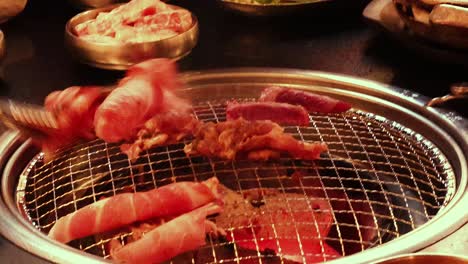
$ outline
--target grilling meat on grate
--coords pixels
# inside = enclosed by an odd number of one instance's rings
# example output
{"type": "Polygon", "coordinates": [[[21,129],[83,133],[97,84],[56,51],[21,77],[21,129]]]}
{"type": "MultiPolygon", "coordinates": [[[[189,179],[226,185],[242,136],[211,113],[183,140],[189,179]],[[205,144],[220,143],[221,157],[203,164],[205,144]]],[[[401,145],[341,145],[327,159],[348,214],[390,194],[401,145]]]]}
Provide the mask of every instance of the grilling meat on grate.
{"type": "Polygon", "coordinates": [[[167,185],[147,192],[127,193],[119,194],[99,201],[84,207],[72,213],[60,218],[51,229],[49,233],[50,237],[60,242],[67,243],[75,239],[82,238],[91,235],[115,229],[132,223],[138,221],[142,221],[157,217],[174,216],[189,212],[194,209],[211,202],[219,202],[222,197],[218,188],[219,184],[217,178],[212,178],[201,183],[191,182],[180,182],[167,185]]]}
{"type": "Polygon", "coordinates": [[[261,94],[259,101],[264,102],[276,102],[287,103],[295,105],[299,105],[304,106],[306,110],[310,112],[333,113],[345,112],[351,108],[351,106],[349,103],[332,98],[327,96],[315,94],[310,92],[301,91],[282,87],[273,86],[264,89],[261,94]]]}
{"type": "Polygon", "coordinates": [[[281,152],[287,152],[291,157],[307,160],[319,159],[320,153],[327,150],[327,146],[322,143],[309,143],[296,140],[292,135],[284,133],[284,130],[276,123],[269,121],[247,121],[240,117],[239,119],[217,123],[210,122],[201,124],[196,130],[194,135],[195,139],[189,144],[185,146],[184,151],[189,155],[199,154],[210,157],[216,157],[228,160],[233,160],[239,157],[246,157],[252,160],[267,160],[273,158],[278,158],[281,152]]]}
{"type": "Polygon", "coordinates": [[[152,59],[136,65],[132,67],[128,70],[125,78],[120,81],[117,88],[111,92],[104,102],[100,105],[95,114],[94,121],[96,135],[107,142],[118,142],[124,140],[132,140],[140,128],[144,126],[145,122],[152,118],[156,115],[172,109],[176,109],[182,113],[190,111],[190,104],[174,95],[173,92],[177,85],[176,80],[176,68],[174,63],[166,59],[152,59]]]}
{"type": "Polygon", "coordinates": [[[197,122],[191,113],[191,104],[185,100],[175,95],[175,89],[179,86],[176,77],[176,67],[173,61],[166,59],[153,59],[132,66],[127,72],[125,78],[120,81],[116,89],[111,90],[100,87],[72,87],[64,90],[51,93],[46,99],[45,103],[46,109],[53,112],[57,118],[60,128],[60,135],[51,135],[49,140],[41,142],[47,157],[54,151],[79,139],[92,139],[97,136],[107,142],[128,142],[121,148],[132,159],[136,158],[141,150],[164,144],[171,143],[191,134],[193,129],[197,122]]]}
{"type": "Polygon", "coordinates": [[[279,124],[292,125],[298,125],[305,126],[309,124],[309,116],[306,110],[302,106],[292,105],[287,103],[267,102],[257,102],[239,103],[235,101],[227,102],[226,115],[227,120],[234,120],[241,117],[249,121],[264,120],[270,120],[279,124]]]}
{"type": "Polygon", "coordinates": [[[325,240],[328,235],[333,221],[331,208],[328,202],[323,198],[307,196],[295,193],[283,193],[275,189],[264,189],[266,188],[244,190],[242,195],[224,187],[225,196],[224,200],[225,210],[216,219],[217,225],[226,230],[228,240],[235,242],[239,247],[257,251],[267,252],[272,250],[279,256],[285,259],[297,262],[315,263],[336,258],[340,256],[325,240]]]}

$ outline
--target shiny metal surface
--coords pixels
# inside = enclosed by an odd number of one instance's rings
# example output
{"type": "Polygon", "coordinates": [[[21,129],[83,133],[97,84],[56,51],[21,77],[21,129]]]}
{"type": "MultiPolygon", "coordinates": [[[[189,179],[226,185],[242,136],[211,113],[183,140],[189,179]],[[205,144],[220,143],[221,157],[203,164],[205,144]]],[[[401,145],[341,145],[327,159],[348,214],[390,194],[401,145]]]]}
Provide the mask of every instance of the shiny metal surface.
{"type": "MultiPolygon", "coordinates": [[[[181,76],[188,88],[184,93],[195,98],[199,101],[221,99],[233,96],[252,97],[263,85],[280,84],[298,88],[302,88],[348,100],[358,109],[380,115],[397,122],[416,131],[437,145],[450,162],[456,178],[456,187],[450,195],[451,199],[446,205],[432,220],[406,235],[401,236],[376,248],[367,249],[360,253],[330,262],[331,263],[365,263],[396,254],[415,251],[448,235],[466,222],[467,216],[464,209],[468,204],[468,200],[465,194],[467,189],[467,174],[466,153],[468,153],[466,120],[452,114],[432,108],[424,108],[427,99],[414,93],[368,81],[349,77],[316,72],[270,69],[241,69],[237,70],[186,73],[181,76]]],[[[18,168],[24,168],[29,162],[31,158],[24,158],[24,153],[31,153],[26,143],[9,162],[2,180],[4,203],[0,206],[10,208],[5,215],[6,222],[2,224],[2,233],[8,238],[29,251],[54,261],[68,257],[68,261],[89,259],[94,261],[98,259],[81,253],[75,256],[77,251],[49,240],[42,234],[36,231],[21,215],[12,198],[15,194],[15,185],[20,173],[18,168]],[[27,234],[28,238],[18,241],[16,233],[27,234]]],[[[25,174],[29,173],[27,168],[25,174]]]]}
{"type": "Polygon", "coordinates": [[[466,256],[456,255],[428,253],[419,253],[417,254],[408,254],[391,257],[387,259],[375,262],[375,264],[427,264],[431,263],[444,264],[464,264],[468,263],[468,257],[466,256]]]}
{"type": "MultiPolygon", "coordinates": [[[[136,63],[152,58],[171,58],[176,60],[188,55],[195,46],[198,40],[198,35],[199,31],[197,18],[192,13],[193,26],[187,31],[173,37],[151,42],[118,44],[100,43],[96,43],[84,40],[76,36],[74,32],[75,26],[85,21],[96,17],[99,12],[108,12],[119,5],[114,5],[106,7],[95,9],[83,12],[70,19],[65,28],[65,44],[74,58],[83,63],[92,66],[105,69],[124,70],[136,63]]],[[[176,9],[181,7],[172,6],[176,9]]]]}
{"type": "Polygon", "coordinates": [[[322,6],[334,0],[315,0],[302,1],[293,2],[295,1],[266,4],[259,4],[246,3],[241,0],[237,1],[233,0],[219,0],[219,4],[226,9],[234,11],[238,13],[244,14],[252,16],[273,16],[288,15],[300,12],[304,13],[313,8],[317,8],[322,6]]]}

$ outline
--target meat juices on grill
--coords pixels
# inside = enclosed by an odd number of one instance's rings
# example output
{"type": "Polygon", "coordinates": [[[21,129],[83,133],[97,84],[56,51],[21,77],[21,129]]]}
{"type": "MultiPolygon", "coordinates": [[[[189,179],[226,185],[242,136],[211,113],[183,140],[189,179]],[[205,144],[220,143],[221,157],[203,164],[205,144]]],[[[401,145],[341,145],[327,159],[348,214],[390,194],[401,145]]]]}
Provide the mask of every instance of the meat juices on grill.
{"type": "Polygon", "coordinates": [[[255,102],[239,103],[235,101],[227,102],[226,115],[227,120],[234,120],[241,117],[248,121],[265,120],[269,120],[280,124],[305,126],[309,124],[309,116],[306,110],[301,106],[293,105],[285,103],[269,102],[255,102]]]}
{"type": "Polygon", "coordinates": [[[224,192],[224,212],[215,218],[218,227],[226,229],[227,239],[236,243],[239,247],[256,251],[259,250],[263,252],[274,250],[275,254],[285,259],[301,263],[305,260],[309,263],[323,262],[325,254],[328,260],[336,258],[340,256],[335,250],[326,243],[325,239],[328,235],[333,221],[332,210],[327,201],[323,198],[307,196],[295,193],[283,193],[275,189],[269,189],[263,188],[243,190],[243,196],[223,186],[224,192]]]}
{"type": "Polygon", "coordinates": [[[155,189],[145,192],[127,193],[119,194],[96,202],[80,209],[57,220],[48,235],[52,238],[60,242],[67,243],[72,240],[115,229],[132,223],[138,221],[142,221],[157,217],[170,216],[176,216],[190,211],[211,202],[221,201],[221,194],[218,188],[219,184],[217,178],[212,178],[200,183],[194,182],[182,182],[174,183],[155,189]]]}
{"type": "Polygon", "coordinates": [[[349,103],[326,96],[298,90],[281,87],[273,86],[264,89],[260,96],[259,101],[264,102],[276,102],[287,103],[295,105],[299,105],[304,106],[306,110],[310,112],[333,113],[337,113],[344,112],[350,109],[352,107],[349,103]]]}
{"type": "Polygon", "coordinates": [[[111,257],[115,260],[127,263],[160,263],[170,259],[184,252],[196,249],[205,244],[206,242],[205,238],[207,234],[211,233],[217,236],[219,231],[214,223],[206,219],[207,215],[215,214],[222,211],[222,207],[216,204],[208,204],[204,206],[187,213],[181,215],[159,226],[148,232],[139,239],[122,247],[111,251],[111,257]]]}
{"type": "Polygon", "coordinates": [[[175,65],[171,60],[165,59],[152,59],[136,65],[132,67],[128,70],[125,78],[121,80],[117,88],[113,90],[103,103],[99,107],[96,112],[94,120],[96,135],[107,142],[118,142],[124,140],[132,140],[145,123],[156,115],[171,109],[176,109],[181,112],[188,112],[191,107],[189,103],[175,96],[172,91],[177,87],[176,76],[176,69],[175,65]]]}
{"type": "Polygon", "coordinates": [[[284,133],[284,129],[274,122],[268,121],[247,121],[240,117],[239,119],[217,123],[210,122],[201,124],[196,130],[194,134],[195,139],[189,144],[185,146],[184,151],[189,155],[200,154],[209,157],[215,157],[228,160],[233,160],[240,157],[246,157],[252,160],[266,160],[279,157],[279,153],[284,152],[295,158],[310,160],[318,159],[321,152],[326,151],[328,147],[323,143],[309,143],[296,140],[292,135],[284,133]]]}

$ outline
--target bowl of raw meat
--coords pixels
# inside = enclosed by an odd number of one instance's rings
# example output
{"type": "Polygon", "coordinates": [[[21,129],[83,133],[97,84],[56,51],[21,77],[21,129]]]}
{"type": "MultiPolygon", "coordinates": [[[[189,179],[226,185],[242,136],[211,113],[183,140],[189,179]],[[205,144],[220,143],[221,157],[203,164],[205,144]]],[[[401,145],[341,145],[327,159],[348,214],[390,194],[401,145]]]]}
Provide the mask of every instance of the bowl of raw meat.
{"type": "Polygon", "coordinates": [[[177,60],[189,54],[198,41],[198,19],[189,11],[177,6],[166,4],[158,0],[133,0],[128,3],[109,6],[83,12],[70,19],[65,28],[65,43],[72,56],[80,62],[98,68],[120,70],[124,70],[135,64],[151,58],[168,58],[177,60]]]}

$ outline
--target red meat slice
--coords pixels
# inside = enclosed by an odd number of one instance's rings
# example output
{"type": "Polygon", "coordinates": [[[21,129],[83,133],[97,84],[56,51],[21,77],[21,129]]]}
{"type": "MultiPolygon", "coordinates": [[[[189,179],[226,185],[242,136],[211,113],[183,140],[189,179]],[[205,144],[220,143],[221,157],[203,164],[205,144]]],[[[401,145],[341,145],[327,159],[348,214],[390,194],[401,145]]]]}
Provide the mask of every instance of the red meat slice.
{"type": "Polygon", "coordinates": [[[202,183],[190,182],[180,182],[167,185],[147,192],[125,193],[106,198],[82,208],[59,219],[52,228],[48,236],[60,242],[66,243],[75,239],[112,230],[132,223],[136,221],[142,221],[157,217],[174,216],[187,212],[211,202],[218,201],[222,198],[218,188],[219,183],[217,178],[212,178],[202,183]]]}
{"type": "Polygon", "coordinates": [[[199,154],[210,157],[216,157],[229,160],[244,156],[250,159],[267,159],[273,157],[277,157],[276,152],[284,152],[295,158],[310,160],[318,159],[321,153],[327,149],[326,145],[322,143],[309,143],[296,140],[292,135],[284,133],[284,130],[276,123],[269,121],[247,121],[240,117],[239,119],[217,123],[204,123],[199,126],[194,134],[195,139],[189,144],[185,146],[184,151],[189,155],[199,154]]]}
{"type": "Polygon", "coordinates": [[[292,125],[302,125],[304,126],[309,124],[309,116],[306,110],[302,107],[285,103],[267,102],[260,102],[238,103],[234,101],[228,103],[226,109],[226,116],[227,120],[234,120],[241,117],[249,121],[262,120],[270,120],[281,124],[292,125]]]}
{"type": "Polygon", "coordinates": [[[260,96],[259,101],[266,102],[279,102],[292,104],[296,105],[300,105],[304,107],[310,112],[333,113],[345,112],[351,108],[351,106],[349,103],[342,101],[326,96],[298,90],[274,86],[263,89],[260,96]]]}

